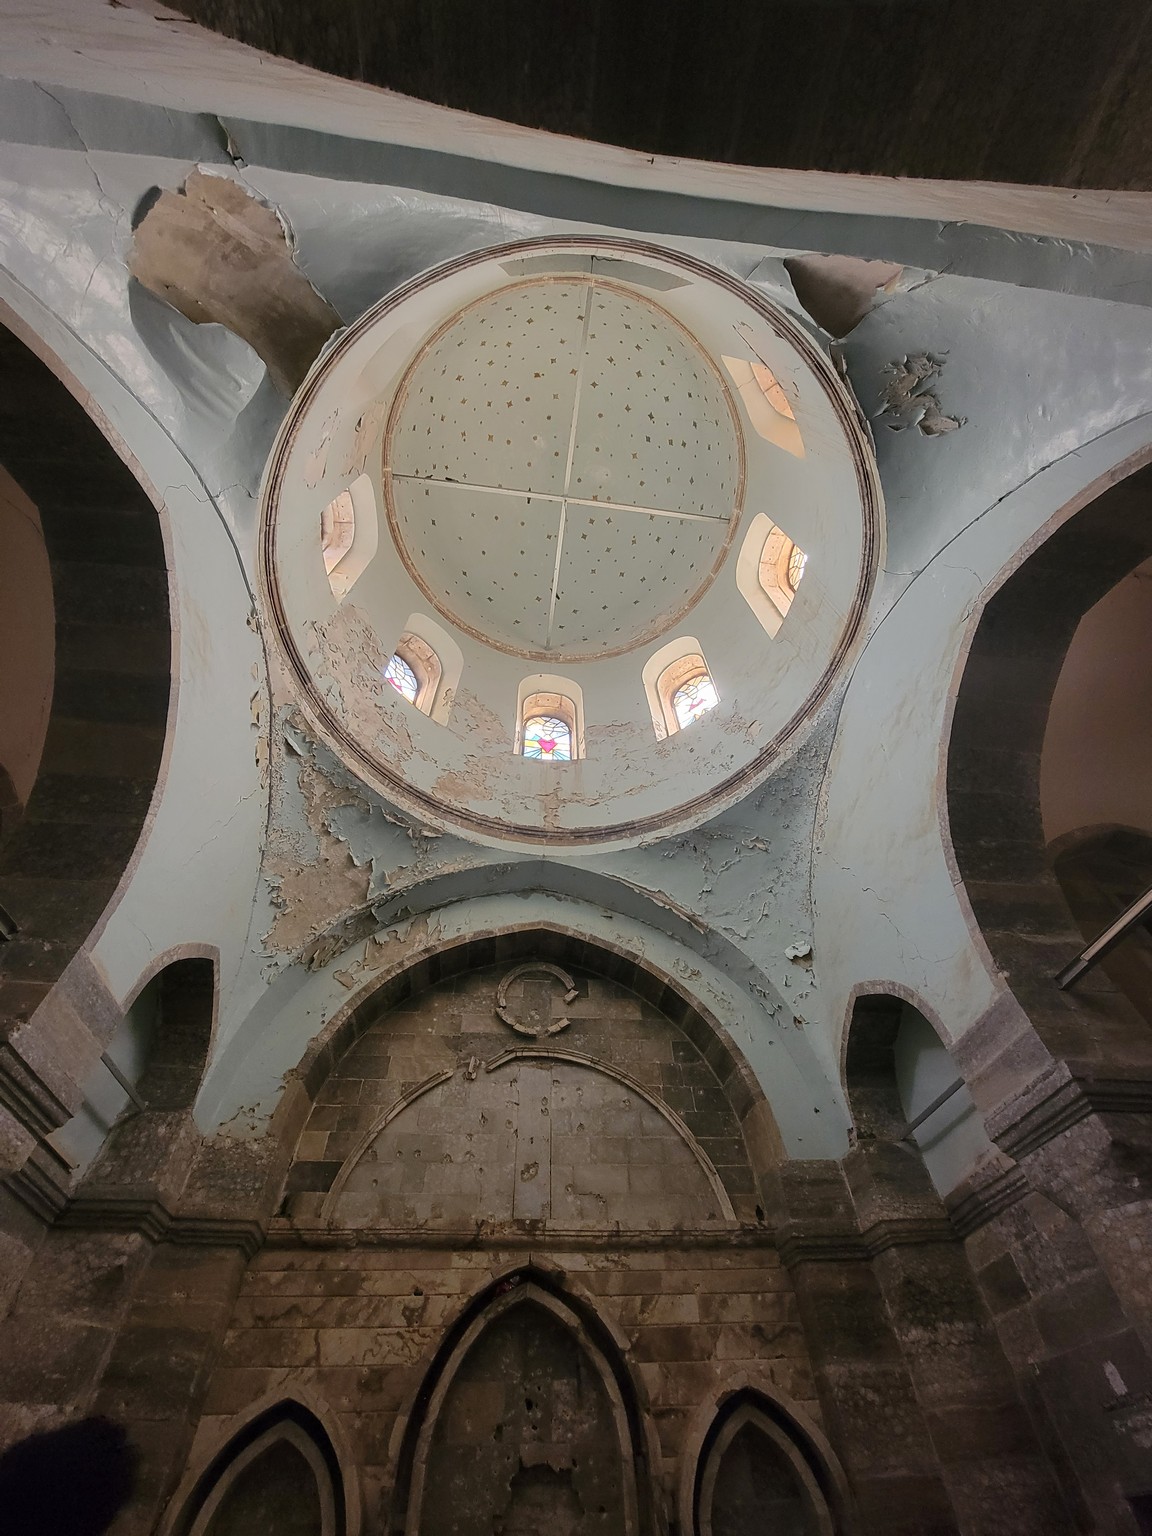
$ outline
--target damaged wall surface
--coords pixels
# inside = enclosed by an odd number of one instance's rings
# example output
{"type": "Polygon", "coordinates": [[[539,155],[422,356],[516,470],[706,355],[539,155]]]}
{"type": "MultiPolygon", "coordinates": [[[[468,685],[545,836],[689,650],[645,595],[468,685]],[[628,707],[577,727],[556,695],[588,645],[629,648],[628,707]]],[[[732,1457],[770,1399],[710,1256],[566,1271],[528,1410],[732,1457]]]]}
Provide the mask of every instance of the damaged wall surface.
{"type": "MultiPolygon", "coordinates": [[[[43,880],[44,945],[0,874],[8,1010],[0,1040],[0,1443],[98,1411],[129,1426],[144,1459],[124,1533],[280,1518],[261,1503],[276,1466],[297,1485],[308,1531],[447,1531],[463,1477],[489,1530],[739,1531],[752,1497],[817,1531],[1136,1531],[1152,1482],[1145,1415],[1152,1382],[1146,1174],[1152,1047],[1116,967],[1064,992],[1052,979],[1084,944],[1053,871],[1064,837],[1140,820],[1140,728],[1093,735],[1098,815],[1075,747],[1109,658],[1142,698],[1144,650],[1107,639],[1099,616],[1127,603],[1116,635],[1134,635],[1147,574],[1145,466],[1152,461],[1152,254],[1146,201],[951,184],[873,183],[637,158],[411,103],[272,59],[150,10],[30,0],[14,19],[0,87],[0,312],[10,340],[59,379],[157,518],[172,635],[166,732],[129,824],[109,783],[149,671],[127,614],[106,601],[88,662],[64,622],[91,530],[48,552],[58,661],[34,676],[8,778],[57,840],[21,878],[43,880]],[[644,563],[622,536],[607,578],[547,551],[538,581],[494,544],[502,614],[465,589],[482,544],[447,518],[461,589],[422,596],[398,554],[382,497],[392,396],[417,356],[466,387],[429,346],[442,333],[485,367],[482,331],[449,328],[536,284],[499,346],[527,337],[568,272],[498,265],[612,246],[620,334],[655,378],[684,331],[701,356],[660,397],[707,383],[732,419],[749,495],[712,470],[718,436],[651,450],[724,489],[733,564],[685,577],[666,504],[623,507],[650,520],[644,563]],[[568,663],[515,654],[513,600],[560,607],[566,580],[640,604],[644,577],[675,591],[568,663]],[[757,512],[775,519],[809,561],[773,634],[742,595],[734,562],[757,512]],[[755,352],[803,445],[758,434],[726,357],[757,340],[717,292],[770,316],[809,370],[755,352]],[[670,640],[701,651],[721,696],[715,711],[658,740],[642,665],[670,640]],[[349,598],[324,568],[321,511],[362,478],[380,495],[377,539],[349,598]],[[516,757],[525,682],[581,697],[578,761],[547,764],[516,757]],[[438,718],[391,690],[384,669],[420,615],[458,673],[438,718]],[[73,827],[105,817],[107,906],[89,922],[67,874],[73,827]],[[129,682],[84,697],[108,750],[100,770],[62,729],[80,670],[110,656],[129,682]],[[1107,508],[1099,568],[1053,539],[1107,508]],[[352,750],[361,731],[393,768],[395,789],[352,750]],[[362,342],[391,303],[402,322],[377,351],[362,342]],[[77,53],[42,41],[73,6],[77,53]],[[660,341],[631,342],[630,325],[659,312],[660,341]],[[812,698],[771,759],[755,754],[812,698]],[[307,652],[307,689],[284,634],[307,652]]],[[[618,456],[617,499],[656,424],[605,368],[592,427],[548,452],[618,456]]],[[[397,418],[447,453],[470,431],[495,467],[496,423],[469,385],[435,409],[413,395],[397,418]]],[[[14,446],[38,411],[47,446],[65,440],[51,403],[5,406],[0,441],[14,509],[43,505],[14,446]]],[[[555,494],[515,480],[515,453],[474,499],[555,494]]],[[[85,489],[105,519],[128,514],[95,476],[85,489]]],[[[83,505],[60,451],[60,504],[83,505]]]]}

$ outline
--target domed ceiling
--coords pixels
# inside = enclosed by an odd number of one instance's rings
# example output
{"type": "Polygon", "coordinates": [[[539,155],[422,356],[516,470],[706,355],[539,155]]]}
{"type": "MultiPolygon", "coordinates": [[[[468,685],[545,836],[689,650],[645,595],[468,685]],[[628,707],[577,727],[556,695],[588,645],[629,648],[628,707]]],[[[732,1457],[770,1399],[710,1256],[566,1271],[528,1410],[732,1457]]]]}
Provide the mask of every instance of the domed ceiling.
{"type": "Polygon", "coordinates": [[[269,461],[262,504],[261,591],[289,684],[314,728],[365,782],[424,820],[492,844],[577,850],[629,845],[699,821],[755,786],[796,741],[856,640],[882,537],[879,489],[870,447],[851,400],[827,359],[797,322],[737,280],[680,254],[632,242],[576,239],[526,242],[465,257],[418,278],[380,303],[340,336],[301,387],[269,461]],[[525,699],[548,699],[570,726],[573,761],[532,761],[520,754],[525,699]],[[662,680],[707,668],[709,710],[678,723],[662,680]],[[396,649],[420,673],[420,693],[402,698],[388,664],[396,649]]]}
{"type": "Polygon", "coordinates": [[[421,350],[400,387],[385,440],[384,495],[397,546],[415,580],[435,607],[467,632],[519,655],[551,660],[603,656],[663,633],[688,609],[717,570],[732,534],[743,488],[742,441],[732,402],[714,364],[673,317],[638,294],[591,277],[531,281],[497,291],[456,316],[421,350]]]}

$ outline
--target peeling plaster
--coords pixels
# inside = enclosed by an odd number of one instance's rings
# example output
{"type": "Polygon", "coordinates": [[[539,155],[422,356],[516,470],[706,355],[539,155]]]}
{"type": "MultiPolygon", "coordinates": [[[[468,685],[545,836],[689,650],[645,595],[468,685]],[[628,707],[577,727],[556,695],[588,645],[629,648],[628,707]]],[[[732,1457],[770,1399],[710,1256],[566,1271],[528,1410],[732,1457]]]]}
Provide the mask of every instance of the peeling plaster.
{"type": "Polygon", "coordinates": [[[296,267],[284,218],[224,174],[194,170],[177,192],[162,191],[137,222],[130,270],[145,287],[196,323],[220,322],[248,342],[267,365],[275,385],[290,397],[333,332],[342,324],[339,316],[296,267]]]}

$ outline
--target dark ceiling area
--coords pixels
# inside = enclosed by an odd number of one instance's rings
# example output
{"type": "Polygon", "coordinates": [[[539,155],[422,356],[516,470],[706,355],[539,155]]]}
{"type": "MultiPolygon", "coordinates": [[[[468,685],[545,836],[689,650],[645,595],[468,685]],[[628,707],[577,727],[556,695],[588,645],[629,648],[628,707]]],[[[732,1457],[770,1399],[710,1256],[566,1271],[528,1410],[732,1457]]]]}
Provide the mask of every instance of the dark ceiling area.
{"type": "Polygon", "coordinates": [[[885,175],[1125,189],[1152,189],[1152,5],[1146,0],[746,0],[681,0],[329,0],[176,0],[183,13],[234,38],[324,71],[510,122],[666,155],[755,165],[885,175]]]}

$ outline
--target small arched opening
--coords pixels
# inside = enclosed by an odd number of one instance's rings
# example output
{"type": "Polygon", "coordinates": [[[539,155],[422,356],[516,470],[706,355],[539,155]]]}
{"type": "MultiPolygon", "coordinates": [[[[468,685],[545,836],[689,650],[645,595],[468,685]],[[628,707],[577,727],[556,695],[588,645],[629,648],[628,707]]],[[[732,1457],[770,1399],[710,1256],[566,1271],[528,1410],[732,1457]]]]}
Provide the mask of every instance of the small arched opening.
{"type": "Polygon", "coordinates": [[[300,1403],[286,1399],[247,1423],[212,1460],[164,1528],[166,1536],[250,1536],[265,1532],[283,1536],[348,1536],[347,1505],[338,1455],[320,1420],[300,1403]]]}
{"type": "Polygon", "coordinates": [[[970,1174],[976,1164],[994,1150],[981,1117],[946,1045],[921,1011],[901,997],[885,994],[868,994],[855,998],[844,1053],[844,1080],[857,1144],[886,1144],[906,1156],[919,1154],[939,1195],[946,1195],[970,1174]]]}
{"type": "Polygon", "coordinates": [[[530,760],[560,763],[578,760],[584,756],[583,695],[579,685],[566,678],[537,673],[523,680],[518,691],[516,753],[530,760]]]}
{"type": "Polygon", "coordinates": [[[334,596],[340,601],[344,600],[375,557],[379,542],[379,517],[375,491],[369,477],[363,474],[322,509],[319,523],[320,545],[325,573],[334,596]]]}
{"type": "Polygon", "coordinates": [[[769,1530],[775,1536],[834,1536],[843,1531],[840,1491],[835,1476],[809,1433],[783,1405],[760,1391],[745,1389],[733,1393],[721,1406],[710,1427],[697,1460],[692,1499],[691,1536],[756,1536],[769,1530]]]}
{"type": "Polygon", "coordinates": [[[738,556],[736,570],[737,588],[767,633],[772,637],[777,634],[791,607],[807,564],[807,556],[794,541],[765,514],[760,513],[753,519],[738,556]]]}
{"type": "Polygon", "coordinates": [[[174,1110],[190,1114],[204,1073],[212,1039],[216,1001],[216,965],[211,958],[191,957],[172,961],[147,981],[137,994],[84,1085],[84,1098],[80,1111],[50,1136],[52,1144],[74,1170],[83,1174],[106,1146],[113,1155],[112,1131],[123,1128],[133,1145],[158,1134],[162,1140],[169,1132],[158,1128],[157,1116],[170,1123],[174,1110]]]}
{"type": "Polygon", "coordinates": [[[643,669],[643,681],[648,698],[657,739],[662,740],[681,731],[714,708],[720,701],[717,688],[699,643],[694,637],[682,637],[667,644],[649,658],[643,669]]]}

